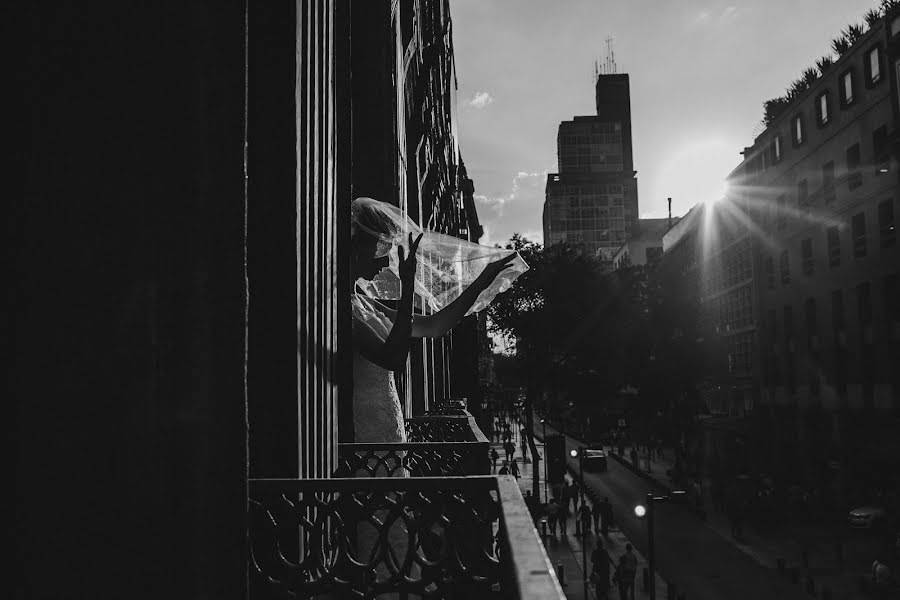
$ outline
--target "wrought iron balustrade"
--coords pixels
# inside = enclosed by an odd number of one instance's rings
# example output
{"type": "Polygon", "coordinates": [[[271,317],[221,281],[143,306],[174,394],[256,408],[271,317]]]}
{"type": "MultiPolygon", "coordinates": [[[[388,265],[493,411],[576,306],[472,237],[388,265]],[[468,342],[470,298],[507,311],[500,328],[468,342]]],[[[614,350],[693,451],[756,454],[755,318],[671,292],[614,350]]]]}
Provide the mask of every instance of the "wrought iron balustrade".
{"type": "Polygon", "coordinates": [[[370,598],[392,593],[413,598],[499,598],[560,599],[565,598],[513,477],[478,477],[314,479],[308,480],[265,479],[249,480],[251,598],[370,598]]]}
{"type": "Polygon", "coordinates": [[[462,414],[430,415],[408,418],[405,423],[407,436],[410,442],[443,442],[460,441],[489,443],[475,421],[474,417],[467,411],[462,411],[462,414]]]}
{"type": "Polygon", "coordinates": [[[410,442],[404,443],[356,443],[339,445],[339,464],[334,477],[393,477],[400,476],[423,477],[485,475],[490,474],[489,443],[469,413],[463,415],[447,416],[430,415],[405,420],[410,442]]]}
{"type": "Polygon", "coordinates": [[[435,477],[479,475],[489,474],[488,445],[480,442],[416,442],[412,443],[360,443],[339,445],[339,464],[335,477],[395,477],[399,476],[420,477],[435,477]]]}

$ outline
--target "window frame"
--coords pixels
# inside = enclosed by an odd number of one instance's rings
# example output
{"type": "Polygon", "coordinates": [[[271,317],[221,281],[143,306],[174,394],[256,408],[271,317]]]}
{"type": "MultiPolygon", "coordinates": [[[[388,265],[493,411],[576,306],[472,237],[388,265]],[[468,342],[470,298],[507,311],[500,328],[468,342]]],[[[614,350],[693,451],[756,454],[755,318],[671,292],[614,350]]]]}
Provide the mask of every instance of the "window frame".
{"type": "Polygon", "coordinates": [[[829,124],[831,119],[830,102],[830,95],[828,90],[824,90],[815,99],[817,127],[822,128],[829,124]]]}
{"type": "Polygon", "coordinates": [[[867,257],[867,238],[865,216],[865,212],[860,212],[851,216],[851,234],[853,253],[854,259],[861,259],[867,257]]]}
{"type": "Polygon", "coordinates": [[[791,120],[791,137],[793,146],[796,147],[802,146],[806,141],[806,136],[805,125],[802,113],[796,113],[791,120]]]}
{"type": "Polygon", "coordinates": [[[866,50],[864,57],[864,64],[866,87],[872,88],[878,85],[884,80],[882,52],[880,43],[875,45],[866,50]],[[871,57],[874,52],[876,55],[877,74],[873,69],[871,57]]]}
{"type": "Polygon", "coordinates": [[[877,207],[878,211],[879,245],[882,249],[895,247],[897,244],[896,220],[894,210],[893,199],[889,198],[878,203],[877,207]]]}
{"type": "Polygon", "coordinates": [[[771,154],[772,164],[777,164],[783,160],[783,149],[782,136],[780,134],[773,136],[771,143],[771,154]]]}
{"type": "Polygon", "coordinates": [[[838,226],[831,226],[826,231],[826,241],[827,247],[829,268],[835,268],[841,265],[841,249],[840,230],[838,226]]]}
{"type": "Polygon", "coordinates": [[[782,285],[788,285],[791,283],[789,250],[785,249],[781,251],[779,259],[779,269],[780,281],[782,285]]]}
{"type": "Polygon", "coordinates": [[[814,273],[814,257],[812,243],[812,238],[805,238],[801,240],[801,271],[804,276],[812,276],[814,273]]]}
{"type": "Polygon", "coordinates": [[[854,190],[862,185],[862,179],[860,171],[861,159],[861,149],[858,141],[846,148],[845,154],[847,170],[847,178],[849,190],[854,190]]]}
{"type": "Polygon", "coordinates": [[[854,105],[856,101],[856,79],[854,69],[850,68],[841,73],[839,77],[839,97],[841,107],[845,109],[854,105]],[[849,96],[848,98],[847,91],[846,80],[848,76],[850,84],[849,96]]]}

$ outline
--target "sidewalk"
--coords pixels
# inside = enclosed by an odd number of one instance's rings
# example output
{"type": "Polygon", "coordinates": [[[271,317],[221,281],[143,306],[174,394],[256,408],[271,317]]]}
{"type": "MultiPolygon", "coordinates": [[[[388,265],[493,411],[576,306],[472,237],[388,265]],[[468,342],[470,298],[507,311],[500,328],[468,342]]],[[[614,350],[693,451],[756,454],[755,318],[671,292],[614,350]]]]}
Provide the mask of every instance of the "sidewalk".
{"type": "MultiPolygon", "coordinates": [[[[865,600],[870,598],[859,590],[859,576],[868,573],[873,558],[877,553],[877,543],[863,535],[845,536],[842,528],[800,523],[774,528],[763,535],[747,524],[739,540],[732,536],[731,522],[725,513],[713,510],[714,504],[711,494],[711,481],[707,478],[701,482],[701,506],[694,509],[702,515],[707,526],[765,568],[778,569],[782,563],[785,578],[793,581],[814,598],[827,598],[825,590],[829,590],[832,599],[865,600]],[[841,544],[842,562],[838,557],[838,539],[841,544]]],[[[633,472],[669,491],[676,489],[667,474],[675,465],[675,449],[665,448],[661,458],[654,453],[648,464],[646,452],[640,453],[637,467],[630,460],[630,445],[622,457],[616,448],[609,448],[608,456],[633,472]]]]}
{"type": "MultiPolygon", "coordinates": [[[[586,567],[588,576],[592,570],[590,556],[597,544],[598,539],[601,539],[614,564],[610,566],[610,574],[614,572],[620,556],[625,553],[625,545],[629,541],[616,526],[610,527],[609,535],[604,538],[591,531],[587,535],[582,545],[582,538],[576,531],[576,517],[572,513],[568,520],[566,535],[557,529],[556,535],[551,535],[548,528],[545,536],[541,521],[537,523],[538,532],[544,541],[545,548],[552,564],[556,566],[560,581],[569,600],[597,600],[592,585],[588,584],[588,595],[584,594],[583,547],[587,546],[587,556],[586,567]],[[560,577],[560,565],[563,569],[560,577]]],[[[515,458],[520,470],[518,481],[523,496],[533,488],[533,463],[529,452],[529,461],[523,463],[519,426],[513,426],[514,434],[513,440],[516,445],[515,458]]],[[[645,558],[634,548],[634,552],[638,559],[638,573],[635,583],[635,598],[646,598],[650,595],[644,586],[642,575],[647,564],[645,558]]],[[[506,454],[502,447],[504,443],[491,440],[491,445],[500,455],[495,472],[499,470],[503,464],[506,454]]],[[[667,599],[665,582],[657,575],[656,580],[656,598],[667,599]]],[[[608,599],[619,600],[618,588],[610,586],[608,599]]],[[[540,501],[544,502],[545,485],[543,474],[540,474],[540,501]]],[[[539,455],[544,456],[543,445],[536,440],[539,455]]],[[[590,499],[586,494],[585,500],[589,506],[593,506],[590,499]]],[[[572,482],[571,478],[567,475],[567,482],[572,482]]]]}

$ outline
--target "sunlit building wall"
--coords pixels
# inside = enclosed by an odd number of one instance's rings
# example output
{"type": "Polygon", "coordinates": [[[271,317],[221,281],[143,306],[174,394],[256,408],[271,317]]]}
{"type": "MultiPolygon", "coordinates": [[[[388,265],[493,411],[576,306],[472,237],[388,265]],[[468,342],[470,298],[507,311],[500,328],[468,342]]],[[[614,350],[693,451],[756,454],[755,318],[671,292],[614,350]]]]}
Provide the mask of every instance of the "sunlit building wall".
{"type": "Polygon", "coordinates": [[[548,174],[543,219],[545,245],[565,242],[577,245],[598,256],[611,268],[614,254],[632,235],[638,214],[637,183],[633,167],[629,80],[627,74],[598,75],[596,85],[597,116],[577,116],[560,124],[557,139],[559,173],[548,174]]]}
{"type": "MultiPolygon", "coordinates": [[[[744,151],[744,160],[730,177],[734,197],[747,202],[747,210],[736,216],[751,223],[760,273],[757,282],[760,316],[761,401],[771,417],[770,444],[782,457],[798,459],[811,482],[841,492],[847,472],[872,473],[876,464],[895,469],[900,409],[900,286],[897,279],[900,266],[895,220],[898,211],[897,132],[897,67],[895,47],[897,24],[885,25],[890,19],[876,23],[804,92],[794,99],[744,151]]],[[[857,488],[873,482],[859,481],[857,488]]]]}

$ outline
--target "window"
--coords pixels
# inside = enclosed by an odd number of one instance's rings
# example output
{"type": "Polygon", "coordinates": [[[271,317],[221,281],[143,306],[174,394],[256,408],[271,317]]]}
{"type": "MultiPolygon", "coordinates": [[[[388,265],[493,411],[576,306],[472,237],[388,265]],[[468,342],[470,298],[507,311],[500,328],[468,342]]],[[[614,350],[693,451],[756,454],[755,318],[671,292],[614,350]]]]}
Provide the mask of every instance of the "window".
{"type": "Polygon", "coordinates": [[[814,265],[812,247],[812,240],[808,238],[801,241],[802,270],[805,275],[809,276],[813,274],[814,270],[814,265]]]}
{"type": "Polygon", "coordinates": [[[804,143],[804,131],[802,115],[796,115],[792,121],[792,130],[793,142],[796,147],[804,143]]]}
{"type": "Polygon", "coordinates": [[[770,256],[765,259],[765,269],[767,280],[767,285],[768,289],[775,289],[776,280],[775,277],[774,261],[773,257],[770,256]]]}
{"type": "Polygon", "coordinates": [[[786,285],[790,283],[790,275],[789,254],[787,250],[781,251],[780,260],[780,275],[781,283],[786,285]]]}
{"type": "Polygon", "coordinates": [[[816,103],[817,121],[819,126],[821,127],[827,124],[829,120],[829,98],[827,92],[824,92],[817,97],[816,103]]]}
{"type": "Polygon", "coordinates": [[[886,125],[882,125],[872,132],[873,154],[874,163],[876,163],[875,174],[878,175],[888,172],[888,161],[889,159],[887,137],[887,129],[886,125]]]}
{"type": "Polygon", "coordinates": [[[843,295],[842,290],[834,290],[832,293],[832,324],[835,332],[841,332],[844,328],[844,318],[843,295]]]}
{"type": "Polygon", "coordinates": [[[808,186],[807,179],[802,179],[798,184],[798,205],[801,207],[808,207],[809,203],[808,186]]]}
{"type": "Polygon", "coordinates": [[[786,220],[785,195],[781,194],[776,200],[776,208],[777,214],[776,218],[777,220],[776,224],[778,229],[784,229],[786,225],[786,220]]]}
{"type": "Polygon", "coordinates": [[[854,101],[854,79],[852,70],[849,70],[841,75],[840,82],[840,86],[841,104],[845,107],[852,105],[854,101]]]}
{"type": "Polygon", "coordinates": [[[868,85],[872,86],[881,81],[880,56],[880,50],[877,46],[867,52],[866,59],[866,77],[868,85]]]}
{"type": "Polygon", "coordinates": [[[835,267],[840,265],[841,256],[839,231],[837,226],[828,227],[827,234],[828,257],[829,267],[835,267]]]}
{"type": "Polygon", "coordinates": [[[852,229],[853,253],[855,258],[861,258],[865,257],[867,252],[866,243],[866,234],[865,217],[864,213],[858,213],[852,217],[852,229]]]}
{"type": "Polygon", "coordinates": [[[773,139],[771,143],[771,153],[772,163],[779,163],[782,159],[782,145],[781,136],[776,135],[773,139]]]}
{"type": "Polygon", "coordinates": [[[807,298],[804,304],[807,328],[807,333],[810,337],[818,335],[817,325],[816,304],[816,300],[813,298],[807,298]]]}
{"type": "Polygon", "coordinates": [[[872,321],[871,290],[870,282],[865,282],[856,286],[856,291],[859,323],[862,329],[871,325],[872,321]]]}
{"type": "Polygon", "coordinates": [[[846,156],[848,176],[848,186],[851,191],[862,184],[862,177],[858,170],[860,163],[860,148],[858,142],[847,148],[846,152],[846,156]]]}
{"type": "Polygon", "coordinates": [[[835,199],[835,189],[834,180],[835,176],[834,161],[830,161],[824,165],[822,169],[823,185],[823,198],[825,203],[832,203],[835,199]]]}
{"type": "Polygon", "coordinates": [[[896,232],[894,220],[893,200],[889,199],[879,203],[878,208],[879,235],[881,248],[889,248],[896,246],[896,232]]]}

